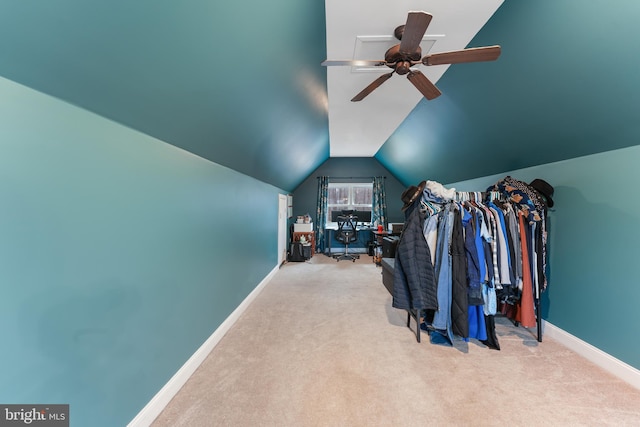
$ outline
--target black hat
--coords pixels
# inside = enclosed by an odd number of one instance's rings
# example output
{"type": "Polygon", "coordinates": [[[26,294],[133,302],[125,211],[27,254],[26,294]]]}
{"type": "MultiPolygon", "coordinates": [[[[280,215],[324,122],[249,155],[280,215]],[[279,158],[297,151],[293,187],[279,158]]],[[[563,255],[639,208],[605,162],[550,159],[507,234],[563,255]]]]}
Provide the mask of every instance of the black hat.
{"type": "Polygon", "coordinates": [[[544,197],[546,201],[547,206],[550,208],[554,206],[554,202],[552,197],[554,193],[554,187],[545,181],[541,179],[535,179],[528,185],[531,187],[544,197]]]}
{"type": "Polygon", "coordinates": [[[426,185],[426,181],[423,181],[417,186],[412,185],[405,190],[401,195],[401,199],[404,203],[403,208],[402,206],[402,211],[404,211],[410,206],[414,203],[414,202],[420,195],[423,191],[426,185]]]}

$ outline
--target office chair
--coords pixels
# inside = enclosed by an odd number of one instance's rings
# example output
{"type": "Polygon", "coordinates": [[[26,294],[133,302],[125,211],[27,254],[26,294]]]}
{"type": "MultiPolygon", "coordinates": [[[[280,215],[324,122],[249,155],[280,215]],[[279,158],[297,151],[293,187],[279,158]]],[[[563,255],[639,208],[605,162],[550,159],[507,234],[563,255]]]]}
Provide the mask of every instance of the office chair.
{"type": "Polygon", "coordinates": [[[354,221],[357,218],[349,214],[349,216],[338,216],[338,229],[335,236],[337,240],[345,244],[345,252],[342,254],[337,254],[333,256],[338,261],[342,259],[350,259],[354,262],[359,258],[359,254],[350,254],[348,251],[349,244],[358,240],[356,224],[354,221]]]}

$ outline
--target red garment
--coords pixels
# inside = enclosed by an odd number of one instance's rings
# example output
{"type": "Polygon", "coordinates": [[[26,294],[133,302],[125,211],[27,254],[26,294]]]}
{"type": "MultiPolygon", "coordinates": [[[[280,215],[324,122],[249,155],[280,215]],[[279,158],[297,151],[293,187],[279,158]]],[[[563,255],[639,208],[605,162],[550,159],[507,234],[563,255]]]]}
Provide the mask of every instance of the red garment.
{"type": "Polygon", "coordinates": [[[532,327],[536,326],[536,319],[534,306],[532,277],[530,268],[530,264],[525,225],[525,216],[521,210],[518,214],[520,227],[520,237],[522,254],[523,276],[523,287],[520,301],[516,304],[517,310],[515,320],[519,322],[524,327],[532,327]]]}

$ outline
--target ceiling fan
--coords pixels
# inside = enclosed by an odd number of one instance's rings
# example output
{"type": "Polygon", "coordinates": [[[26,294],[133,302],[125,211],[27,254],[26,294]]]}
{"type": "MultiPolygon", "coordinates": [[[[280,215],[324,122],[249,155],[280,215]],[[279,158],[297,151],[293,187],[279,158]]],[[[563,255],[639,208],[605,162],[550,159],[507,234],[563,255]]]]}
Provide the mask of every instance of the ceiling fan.
{"type": "Polygon", "coordinates": [[[405,24],[395,28],[394,35],[400,42],[387,50],[384,60],[326,60],[320,65],[327,66],[386,66],[393,69],[392,73],[385,74],[379,77],[366,87],[350,101],[355,102],[360,101],[380,86],[394,74],[407,75],[408,80],[429,100],[434,99],[441,95],[440,90],[421,72],[410,67],[421,64],[426,66],[472,62],[489,61],[496,60],[502,51],[499,45],[466,49],[430,54],[422,57],[420,43],[432,18],[431,14],[421,11],[410,11],[405,24]]]}

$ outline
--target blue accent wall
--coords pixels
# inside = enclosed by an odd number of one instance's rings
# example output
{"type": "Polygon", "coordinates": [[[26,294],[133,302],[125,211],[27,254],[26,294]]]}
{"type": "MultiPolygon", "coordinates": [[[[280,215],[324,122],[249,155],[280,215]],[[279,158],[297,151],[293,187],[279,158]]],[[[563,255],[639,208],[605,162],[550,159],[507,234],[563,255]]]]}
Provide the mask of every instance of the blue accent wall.
{"type": "Polygon", "coordinates": [[[0,355],[0,403],[70,403],[72,426],[121,426],[129,422],[277,264],[278,189],[272,186],[15,83],[0,78],[0,320],[2,340],[0,355]]]}
{"type": "Polygon", "coordinates": [[[549,215],[549,286],[542,299],[542,317],[556,326],[635,368],[640,370],[640,343],[637,339],[637,328],[640,323],[640,289],[637,272],[640,213],[640,200],[633,191],[640,180],[640,147],[636,146],[481,178],[448,184],[460,191],[482,191],[506,175],[528,182],[536,178],[543,178],[555,187],[554,205],[549,215]]]}

